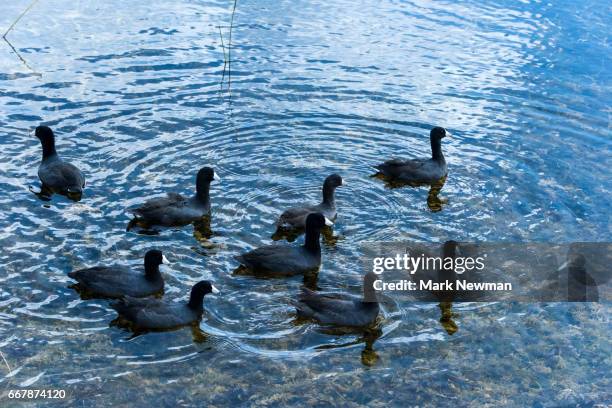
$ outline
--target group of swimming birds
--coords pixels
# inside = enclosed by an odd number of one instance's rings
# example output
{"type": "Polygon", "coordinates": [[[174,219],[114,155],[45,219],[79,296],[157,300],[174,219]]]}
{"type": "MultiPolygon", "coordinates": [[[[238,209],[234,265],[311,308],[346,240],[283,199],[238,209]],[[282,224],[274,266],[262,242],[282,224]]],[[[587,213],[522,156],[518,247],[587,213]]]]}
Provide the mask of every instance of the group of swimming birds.
{"type": "MultiPolygon", "coordinates": [[[[149,250],[144,256],[144,271],[136,271],[120,265],[94,267],[70,272],[68,276],[77,281],[76,287],[83,296],[116,299],[112,306],[118,313],[118,321],[136,332],[171,329],[198,323],[203,313],[204,295],[220,293],[211,281],[201,281],[193,286],[187,303],[167,302],[157,296],[164,292],[164,280],[158,267],[167,260],[160,250],[149,250]]],[[[343,184],[342,176],[333,173],[325,179],[323,186],[323,201],[316,205],[305,205],[288,209],[280,215],[276,225],[280,229],[305,232],[304,244],[300,246],[285,244],[263,246],[235,257],[247,273],[262,277],[279,277],[300,275],[318,271],[321,264],[320,234],[322,229],[333,225],[337,215],[334,195],[335,189],[343,184]]],[[[348,327],[366,327],[375,324],[379,313],[378,303],[374,301],[374,276],[370,273],[364,276],[363,298],[351,295],[319,292],[304,288],[294,303],[298,316],[313,319],[321,324],[348,327]]],[[[212,168],[203,166],[196,176],[196,195],[189,197],[170,192],[164,197],[150,199],[139,207],[130,210],[134,217],[131,223],[144,228],[185,226],[211,216],[210,183],[219,179],[212,168]]],[[[47,199],[53,193],[65,195],[74,200],[80,200],[85,186],[85,176],[76,166],[60,158],[56,151],[54,132],[48,126],[37,126],[35,133],[42,145],[43,157],[37,173],[42,183],[40,196],[47,199]]],[[[392,182],[431,184],[446,176],[447,166],[441,147],[441,140],[449,134],[444,128],[436,127],[430,131],[432,158],[406,160],[389,160],[377,166],[379,176],[392,182]]]]}

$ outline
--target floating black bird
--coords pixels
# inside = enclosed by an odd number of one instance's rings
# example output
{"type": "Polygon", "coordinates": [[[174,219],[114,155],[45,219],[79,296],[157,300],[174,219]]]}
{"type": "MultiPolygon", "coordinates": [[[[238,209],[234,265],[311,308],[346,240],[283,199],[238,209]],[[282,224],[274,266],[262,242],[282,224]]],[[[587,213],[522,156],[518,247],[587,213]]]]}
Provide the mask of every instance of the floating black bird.
{"type": "Polygon", "coordinates": [[[43,153],[42,160],[38,169],[38,176],[42,183],[41,196],[46,197],[53,193],[64,195],[73,200],[77,201],[81,199],[85,183],[85,178],[82,172],[74,165],[61,159],[56,151],[55,144],[55,137],[53,132],[48,126],[38,126],[35,131],[35,135],[41,142],[43,153]]]}

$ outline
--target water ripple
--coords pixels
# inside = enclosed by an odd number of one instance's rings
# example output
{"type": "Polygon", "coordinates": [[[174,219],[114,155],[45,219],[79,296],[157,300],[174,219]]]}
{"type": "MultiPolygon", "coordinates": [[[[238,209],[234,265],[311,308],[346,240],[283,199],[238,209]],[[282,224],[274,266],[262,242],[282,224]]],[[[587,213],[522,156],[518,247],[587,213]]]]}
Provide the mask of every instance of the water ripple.
{"type": "MultiPolygon", "coordinates": [[[[451,338],[444,332],[436,304],[385,303],[382,330],[371,351],[357,333],[344,336],[321,332],[316,326],[296,323],[290,302],[304,282],[301,278],[268,281],[232,275],[235,254],[272,241],[275,220],[284,209],[302,201],[319,202],[322,180],[331,173],[340,173],[347,183],[337,190],[338,217],[333,240],[323,245],[323,265],[316,284],[324,290],[360,293],[360,247],[368,242],[402,240],[435,241],[574,241],[609,240],[610,83],[607,6],[591,0],[588,7],[568,2],[553,5],[540,2],[392,0],[355,5],[349,2],[262,2],[239,5],[232,37],[232,70],[230,99],[218,26],[225,30],[230,17],[226,2],[115,2],[53,6],[41,1],[10,35],[13,44],[42,77],[27,70],[9,49],[0,49],[0,107],[0,226],[0,352],[0,382],[18,387],[77,387],[97,395],[100,387],[134,384],[136,394],[153,379],[194,390],[190,377],[222,389],[236,372],[249,383],[268,385],[292,377],[296,394],[314,391],[302,381],[359,381],[370,386],[372,396],[395,387],[374,371],[401,373],[405,367],[420,366],[430,382],[448,384],[447,372],[462,373],[454,383],[478,396],[474,401],[492,403],[470,384],[501,375],[484,357],[492,352],[507,356],[500,368],[524,373],[546,401],[558,399],[559,389],[520,368],[527,361],[550,366],[540,352],[555,341],[565,351],[568,376],[581,374],[576,336],[567,330],[567,319],[584,326],[581,339],[596,344],[608,335],[599,318],[606,308],[539,305],[457,304],[459,331],[451,338]],[[143,252],[161,247],[174,264],[164,271],[167,298],[183,302],[191,285],[201,279],[213,279],[224,295],[205,299],[207,312],[197,332],[187,329],[135,337],[108,324],[116,315],[105,300],[81,301],[69,285],[68,270],[104,263],[140,264],[143,252]],[[212,236],[207,243],[195,240],[193,228],[169,229],[154,237],[125,232],[128,208],[169,191],[192,194],[196,170],[205,165],[214,167],[223,181],[212,185],[212,236]],[[446,126],[455,136],[443,141],[450,175],[440,194],[447,202],[438,213],[428,209],[426,188],[390,189],[371,175],[375,164],[392,157],[413,157],[429,155],[428,131],[434,125],[446,126]],[[77,205],[57,196],[49,203],[40,202],[27,188],[36,185],[40,146],[31,132],[41,122],[55,128],[59,153],[85,171],[88,183],[84,199],[77,205]],[[378,368],[362,369],[373,360],[378,368]]],[[[12,3],[0,19],[2,28],[22,10],[12,3]]],[[[594,373],[607,371],[594,352],[587,358],[594,373]]],[[[238,390],[226,402],[244,404],[248,397],[238,390]]],[[[428,403],[449,402],[430,393],[428,403]]],[[[408,383],[421,391],[437,388],[408,383]]]]}

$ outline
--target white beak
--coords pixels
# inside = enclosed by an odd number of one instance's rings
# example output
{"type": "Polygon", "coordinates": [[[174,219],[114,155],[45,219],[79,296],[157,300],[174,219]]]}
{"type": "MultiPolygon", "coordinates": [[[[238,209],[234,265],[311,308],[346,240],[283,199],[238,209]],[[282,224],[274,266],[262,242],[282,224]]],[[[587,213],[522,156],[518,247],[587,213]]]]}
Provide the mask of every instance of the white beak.
{"type": "Polygon", "coordinates": [[[452,135],[452,133],[448,131],[445,131],[445,136],[447,137],[451,137],[452,135]]]}
{"type": "Polygon", "coordinates": [[[221,179],[216,173],[215,171],[213,174],[213,179],[217,181],[220,181],[221,179]]]}
{"type": "Polygon", "coordinates": [[[165,255],[162,255],[162,263],[165,264],[170,264],[170,262],[165,255]]]}
{"type": "Polygon", "coordinates": [[[218,294],[221,292],[213,285],[211,285],[213,295],[214,294],[218,294]]]}
{"type": "Polygon", "coordinates": [[[333,226],[334,224],[333,222],[326,217],[325,218],[325,225],[328,226],[333,226]]]}

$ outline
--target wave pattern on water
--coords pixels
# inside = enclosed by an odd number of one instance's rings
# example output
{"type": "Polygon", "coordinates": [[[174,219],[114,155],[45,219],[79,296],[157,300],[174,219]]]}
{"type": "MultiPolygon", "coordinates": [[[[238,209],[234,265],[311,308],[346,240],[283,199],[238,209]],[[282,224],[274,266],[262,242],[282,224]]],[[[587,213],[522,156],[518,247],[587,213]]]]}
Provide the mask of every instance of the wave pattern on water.
{"type": "MultiPolygon", "coordinates": [[[[326,379],[333,377],[347,399],[358,399],[349,388],[355,379],[365,382],[372,398],[387,398],[385,390],[401,394],[418,387],[429,404],[472,395],[476,402],[504,400],[506,391],[496,387],[499,396],[486,396],[474,384],[509,373],[527,378],[518,386],[524,406],[536,399],[602,400],[601,381],[610,368],[598,359],[598,344],[605,344],[607,305],[455,305],[460,329],[452,338],[442,330],[437,305],[385,303],[383,328],[370,353],[364,338],[323,333],[313,325],[295,325],[290,301],[302,285],[302,279],[262,280],[232,275],[235,254],[269,242],[277,215],[296,202],[320,200],[322,180],[331,173],[341,173],[347,184],[336,191],[339,212],[334,241],[325,243],[318,287],[360,293],[360,245],[373,241],[406,240],[429,241],[610,241],[610,96],[609,4],[596,0],[586,2],[430,1],[336,2],[239,2],[232,36],[231,97],[221,82],[224,65],[218,25],[226,34],[231,11],[225,2],[158,1],[39,3],[10,34],[12,44],[41,76],[31,73],[7,47],[0,47],[0,247],[0,352],[0,383],[16,386],[77,387],[86,394],[120,382],[130,385],[119,399],[140,398],[139,388],[194,390],[200,381],[223,389],[238,376],[242,388],[221,401],[239,403],[255,394],[275,400],[266,386],[285,382],[290,394],[327,396],[339,393],[326,379]],[[70,287],[69,270],[112,261],[139,265],[146,249],[162,247],[174,264],[164,271],[167,298],[185,299],[190,286],[201,279],[213,279],[224,295],[205,299],[206,313],[198,334],[187,329],[136,337],[107,325],[116,316],[106,301],[81,301],[70,287]],[[213,235],[206,246],[194,239],[192,227],[151,236],[126,233],[126,209],[169,190],[190,194],[198,167],[212,165],[223,181],[212,185],[213,235]],[[440,195],[448,200],[440,212],[429,211],[426,188],[389,189],[371,176],[374,165],[387,158],[429,155],[428,130],[434,125],[446,126],[454,135],[443,142],[450,173],[440,195]],[[27,190],[35,185],[40,146],[30,131],[41,122],[55,128],[59,153],[86,172],[88,184],[83,201],[75,204],[58,197],[46,205],[27,190]],[[568,379],[564,387],[579,390],[568,396],[543,371],[552,364],[568,379]],[[587,375],[579,351],[585,346],[591,368],[587,375]],[[506,358],[497,366],[486,360],[490,353],[506,358]],[[406,367],[413,367],[424,375],[417,380],[406,367]],[[429,393],[420,381],[443,391],[429,393]],[[556,343],[551,354],[541,351],[556,343]]],[[[19,2],[3,6],[0,28],[7,26],[23,9],[19,2]]]]}

